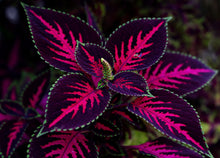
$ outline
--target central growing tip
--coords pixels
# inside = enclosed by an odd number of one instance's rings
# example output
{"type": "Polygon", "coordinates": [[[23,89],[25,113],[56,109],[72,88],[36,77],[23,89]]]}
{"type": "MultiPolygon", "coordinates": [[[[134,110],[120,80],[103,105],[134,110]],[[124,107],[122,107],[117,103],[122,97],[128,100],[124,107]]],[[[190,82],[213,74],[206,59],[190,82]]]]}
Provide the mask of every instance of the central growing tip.
{"type": "Polygon", "coordinates": [[[101,58],[101,63],[103,67],[103,71],[102,69],[103,75],[103,79],[112,80],[114,79],[114,77],[112,73],[113,70],[112,69],[111,65],[103,58],[101,58]]]}

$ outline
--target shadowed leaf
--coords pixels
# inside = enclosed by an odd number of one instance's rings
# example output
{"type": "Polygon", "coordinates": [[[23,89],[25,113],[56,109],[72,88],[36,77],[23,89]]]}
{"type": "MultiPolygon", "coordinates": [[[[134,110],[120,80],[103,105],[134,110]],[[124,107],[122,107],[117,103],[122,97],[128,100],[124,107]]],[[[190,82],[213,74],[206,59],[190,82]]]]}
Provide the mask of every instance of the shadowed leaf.
{"type": "Polygon", "coordinates": [[[171,138],[181,141],[208,155],[209,150],[203,136],[200,125],[198,116],[195,111],[187,102],[175,95],[167,91],[161,90],[152,90],[151,92],[155,97],[139,97],[135,100],[128,106],[128,110],[143,118],[157,129],[163,133],[171,138]]]}
{"type": "Polygon", "coordinates": [[[158,139],[150,142],[146,142],[146,143],[140,145],[134,146],[132,147],[140,151],[141,153],[148,154],[155,156],[159,158],[201,158],[203,157],[196,152],[180,145],[166,138],[162,138],[162,137],[158,139]]]}
{"type": "Polygon", "coordinates": [[[54,132],[45,134],[39,137],[38,138],[34,136],[30,144],[29,154],[31,158],[50,158],[54,157],[59,158],[96,158],[98,154],[93,140],[88,138],[87,134],[83,134],[78,131],[65,131],[67,132],[61,131],[63,132],[54,132]]]}

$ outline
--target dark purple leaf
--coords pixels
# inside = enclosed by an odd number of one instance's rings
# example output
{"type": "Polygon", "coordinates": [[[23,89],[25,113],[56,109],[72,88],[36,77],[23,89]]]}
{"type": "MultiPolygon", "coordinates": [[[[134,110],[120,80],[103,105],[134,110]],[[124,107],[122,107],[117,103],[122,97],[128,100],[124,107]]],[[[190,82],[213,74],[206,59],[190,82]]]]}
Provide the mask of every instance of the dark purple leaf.
{"type": "Polygon", "coordinates": [[[92,127],[92,130],[96,135],[104,137],[112,137],[118,135],[119,135],[120,131],[118,127],[109,121],[105,119],[101,118],[97,120],[92,127]]]}
{"type": "Polygon", "coordinates": [[[113,66],[113,58],[111,54],[104,48],[97,45],[91,44],[83,44],[79,43],[78,46],[76,53],[76,59],[82,69],[88,73],[94,76],[99,77],[103,77],[103,66],[101,62],[101,58],[105,59],[110,65],[112,68],[113,66]]]}
{"type": "Polygon", "coordinates": [[[60,132],[54,132],[45,134],[39,137],[34,136],[30,142],[30,147],[28,151],[28,155],[32,158],[56,158],[54,157],[61,158],[95,158],[98,156],[96,146],[95,148],[94,142],[93,140],[89,138],[86,134],[81,133],[78,131],[62,131],[60,132]]]}
{"type": "Polygon", "coordinates": [[[93,27],[97,32],[99,32],[100,35],[101,33],[101,32],[97,24],[95,17],[91,11],[87,4],[85,4],[85,9],[87,17],[87,21],[89,25],[93,27]]]}
{"type": "Polygon", "coordinates": [[[150,89],[157,89],[164,88],[172,91],[180,95],[185,95],[198,89],[202,87],[208,82],[215,76],[216,72],[204,64],[200,61],[192,57],[185,55],[177,53],[165,53],[165,54],[159,62],[146,70],[140,72],[141,75],[144,76],[147,81],[148,85],[150,89]]]}
{"type": "Polygon", "coordinates": [[[31,107],[37,109],[38,105],[40,102],[42,98],[45,93],[50,82],[50,72],[48,71],[42,74],[34,80],[31,82],[29,84],[25,90],[22,97],[22,101],[24,106],[27,107],[31,107]]]}
{"type": "Polygon", "coordinates": [[[1,129],[0,132],[0,147],[1,151],[5,157],[10,157],[13,153],[18,144],[22,137],[27,126],[27,123],[23,120],[18,120],[14,121],[7,121],[1,129]]]}
{"type": "Polygon", "coordinates": [[[65,71],[71,72],[76,71],[81,71],[77,63],[74,55],[77,44],[77,40],[84,43],[88,42],[93,43],[101,44],[101,38],[99,34],[92,28],[87,24],[78,18],[75,17],[68,14],[63,13],[48,9],[38,8],[24,4],[23,5],[26,12],[28,19],[30,23],[30,28],[37,48],[40,54],[44,60],[55,67],[65,71]]]}
{"type": "Polygon", "coordinates": [[[135,146],[132,147],[134,148],[145,154],[149,154],[159,158],[201,158],[203,157],[196,152],[180,145],[166,138],[162,138],[162,137],[160,138],[150,142],[146,142],[146,143],[135,146]]]}
{"type": "Polygon", "coordinates": [[[19,97],[17,93],[16,86],[11,86],[13,87],[8,88],[8,92],[6,98],[7,99],[15,101],[18,100],[19,97]]]}
{"type": "Polygon", "coordinates": [[[27,107],[26,112],[25,118],[27,119],[31,119],[42,116],[34,109],[32,108],[28,108],[27,107]]]}
{"type": "Polygon", "coordinates": [[[0,101],[0,110],[1,108],[0,112],[1,111],[6,114],[9,115],[17,117],[21,117],[25,115],[25,110],[23,106],[17,102],[8,100],[9,101],[0,101]]]}
{"type": "Polygon", "coordinates": [[[84,76],[80,74],[69,74],[64,76],[57,80],[50,93],[47,110],[46,119],[47,120],[46,124],[46,128],[53,129],[57,128],[60,129],[74,129],[88,124],[99,117],[104,111],[107,107],[111,97],[109,92],[106,88],[98,89],[95,88],[91,80],[88,79],[84,76]]]}
{"type": "Polygon", "coordinates": [[[116,75],[113,80],[108,82],[108,85],[110,89],[114,91],[124,95],[139,96],[147,96],[151,95],[148,90],[147,84],[144,78],[141,76],[133,72],[121,72],[117,74],[116,75]]]}
{"type": "Polygon", "coordinates": [[[130,123],[135,126],[139,126],[139,122],[140,124],[139,119],[139,118],[135,116],[137,115],[135,115],[126,109],[116,109],[118,110],[113,110],[112,113],[112,115],[120,116],[122,118],[126,120],[130,123]]]}
{"type": "Polygon", "coordinates": [[[167,41],[167,21],[169,18],[160,19],[162,18],[148,19],[136,19],[126,23],[121,26],[112,33],[107,41],[106,48],[112,53],[115,58],[115,62],[114,66],[116,73],[121,71],[130,70],[140,70],[145,69],[155,63],[162,55],[165,49],[167,41]]]}
{"type": "Polygon", "coordinates": [[[209,150],[203,136],[198,116],[192,106],[182,99],[175,95],[170,92],[162,90],[152,90],[151,92],[155,97],[139,97],[128,105],[128,110],[143,118],[157,129],[166,135],[173,139],[183,142],[208,155],[209,154],[209,150]]]}
{"type": "Polygon", "coordinates": [[[125,155],[125,153],[122,147],[119,143],[120,142],[114,141],[108,141],[104,144],[104,148],[112,155],[116,156],[120,156],[120,157],[125,155]]]}

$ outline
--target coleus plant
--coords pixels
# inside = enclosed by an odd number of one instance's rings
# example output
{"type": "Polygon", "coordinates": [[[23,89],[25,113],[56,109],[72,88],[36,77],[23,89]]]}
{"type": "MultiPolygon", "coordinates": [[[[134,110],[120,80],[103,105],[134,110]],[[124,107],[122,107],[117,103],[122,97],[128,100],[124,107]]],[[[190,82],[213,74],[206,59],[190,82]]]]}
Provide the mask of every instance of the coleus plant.
{"type": "Polygon", "coordinates": [[[45,108],[41,106],[45,95],[46,90],[47,90],[50,79],[50,72],[48,71],[43,73],[37,77],[32,81],[26,85],[22,93],[22,88],[17,85],[13,86],[9,89],[8,94],[6,98],[0,101],[0,140],[1,138],[0,145],[0,155],[3,157],[11,157],[12,155],[16,157],[14,153],[17,147],[23,144],[27,143],[33,133],[34,132],[29,132],[34,130],[42,123],[42,119],[44,115],[45,108]]]}
{"type": "Polygon", "coordinates": [[[183,97],[201,88],[215,76],[216,72],[199,60],[191,56],[166,50],[168,34],[167,29],[167,24],[170,18],[141,18],[132,20],[120,26],[105,40],[88,7],[85,8],[88,18],[88,23],[69,14],[49,9],[35,7],[22,4],[26,12],[34,43],[42,59],[53,67],[66,72],[53,85],[50,90],[45,113],[45,119],[43,125],[38,127],[32,136],[27,152],[28,156],[33,158],[54,157],[64,158],[69,157],[134,157],[140,154],[145,154],[165,158],[171,157],[175,158],[204,157],[212,157],[202,132],[198,115],[195,110],[183,97]],[[144,130],[149,125],[159,131],[163,137],[140,144],[125,146],[125,133],[129,132],[131,127],[144,130]]]}

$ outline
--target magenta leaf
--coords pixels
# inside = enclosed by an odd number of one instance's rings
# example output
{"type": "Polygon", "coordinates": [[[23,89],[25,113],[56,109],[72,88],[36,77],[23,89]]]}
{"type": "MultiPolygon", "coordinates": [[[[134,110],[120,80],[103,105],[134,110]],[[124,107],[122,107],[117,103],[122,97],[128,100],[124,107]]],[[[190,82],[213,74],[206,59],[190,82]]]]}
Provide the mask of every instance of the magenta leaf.
{"type": "Polygon", "coordinates": [[[92,130],[97,136],[106,137],[111,137],[116,136],[120,134],[120,132],[119,128],[108,120],[107,119],[99,118],[94,124],[91,129],[92,129],[92,130]]]}
{"type": "Polygon", "coordinates": [[[11,116],[17,117],[21,117],[25,115],[25,110],[23,106],[19,103],[14,101],[7,100],[3,101],[5,100],[1,100],[0,103],[0,114],[1,112],[11,116]]]}
{"type": "Polygon", "coordinates": [[[162,90],[152,90],[151,92],[155,97],[139,97],[129,104],[128,110],[141,117],[149,123],[151,124],[157,129],[166,135],[171,138],[187,144],[193,147],[197,150],[205,154],[209,155],[209,150],[203,136],[198,116],[192,106],[182,99],[175,95],[170,92],[162,90]]]}
{"type": "Polygon", "coordinates": [[[39,105],[38,105],[40,102],[42,98],[46,91],[49,84],[50,78],[50,72],[48,71],[42,74],[34,80],[31,82],[29,84],[26,88],[22,96],[22,101],[24,106],[27,107],[31,107],[36,109],[39,105]]]}
{"type": "Polygon", "coordinates": [[[7,121],[1,129],[0,132],[0,147],[1,151],[5,157],[10,157],[13,153],[18,144],[22,137],[27,126],[27,125],[26,121],[22,120],[17,120],[15,121],[7,121]]]}
{"type": "Polygon", "coordinates": [[[203,157],[196,152],[178,144],[166,138],[161,137],[157,139],[156,140],[135,146],[132,147],[138,150],[142,153],[145,154],[149,154],[159,158],[201,158],[203,157]]]}
{"type": "Polygon", "coordinates": [[[149,96],[151,95],[148,90],[147,88],[148,88],[147,84],[144,78],[141,76],[133,72],[121,72],[117,74],[116,75],[113,80],[108,82],[108,87],[112,90],[119,93],[124,95],[139,96],[149,96]]]}
{"type": "Polygon", "coordinates": [[[145,18],[141,19],[136,19],[124,24],[114,31],[110,36],[106,44],[106,48],[112,53],[115,58],[115,62],[114,66],[116,73],[121,71],[130,70],[140,70],[145,69],[155,63],[162,55],[165,49],[167,41],[167,21],[170,18],[166,18],[160,19],[162,18],[148,19],[145,18]]]}
{"type": "Polygon", "coordinates": [[[30,28],[37,48],[42,58],[47,62],[53,66],[59,69],[70,72],[77,71],[81,71],[76,61],[74,53],[77,45],[77,40],[84,43],[88,43],[86,42],[101,44],[101,38],[99,34],[91,27],[80,19],[75,17],[68,14],[63,13],[48,9],[38,8],[24,4],[22,3],[27,15],[28,19],[30,23],[30,28]]]}
{"type": "Polygon", "coordinates": [[[110,92],[106,88],[96,89],[93,84],[91,80],[87,79],[87,77],[77,73],[71,74],[65,75],[57,80],[50,93],[47,110],[46,119],[46,123],[45,127],[51,129],[56,129],[54,128],[63,129],[75,129],[86,125],[90,123],[96,119],[104,112],[107,107],[111,97],[110,92]]]}
{"type": "Polygon", "coordinates": [[[104,48],[97,45],[91,44],[85,44],[78,43],[78,47],[76,53],[76,59],[81,68],[88,73],[96,77],[103,77],[103,66],[101,62],[101,58],[105,59],[110,65],[112,68],[113,66],[113,58],[111,54],[104,48]]]}
{"type": "Polygon", "coordinates": [[[164,88],[172,91],[180,95],[185,95],[198,89],[202,87],[208,82],[215,76],[216,72],[204,64],[200,61],[192,57],[185,55],[177,53],[171,53],[167,52],[158,63],[150,67],[146,70],[140,72],[141,75],[144,76],[147,81],[148,85],[150,89],[157,89],[164,88]]]}
{"type": "Polygon", "coordinates": [[[30,142],[30,147],[28,151],[28,155],[32,158],[84,158],[96,158],[98,154],[97,155],[97,150],[92,139],[89,138],[87,134],[80,133],[79,131],[62,131],[58,132],[54,132],[45,134],[39,137],[33,136],[30,142]]]}

